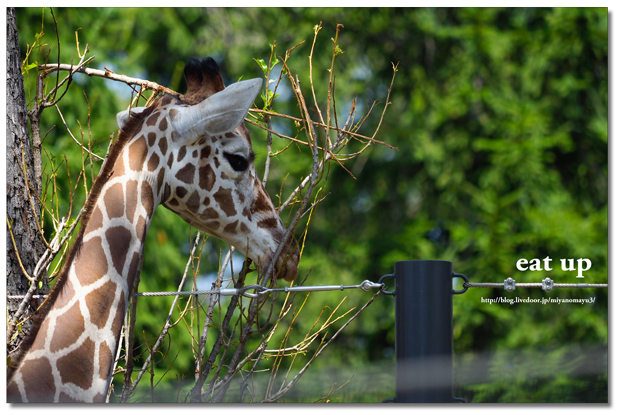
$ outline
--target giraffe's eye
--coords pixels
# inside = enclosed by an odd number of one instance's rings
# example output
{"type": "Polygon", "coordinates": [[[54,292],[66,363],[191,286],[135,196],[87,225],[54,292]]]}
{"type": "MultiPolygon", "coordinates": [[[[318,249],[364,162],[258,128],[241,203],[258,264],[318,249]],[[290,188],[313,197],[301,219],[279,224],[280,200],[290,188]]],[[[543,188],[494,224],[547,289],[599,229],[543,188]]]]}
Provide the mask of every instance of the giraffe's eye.
{"type": "Polygon", "coordinates": [[[235,171],[240,172],[247,170],[249,163],[247,159],[243,155],[237,154],[233,154],[224,152],[224,156],[235,171]]]}

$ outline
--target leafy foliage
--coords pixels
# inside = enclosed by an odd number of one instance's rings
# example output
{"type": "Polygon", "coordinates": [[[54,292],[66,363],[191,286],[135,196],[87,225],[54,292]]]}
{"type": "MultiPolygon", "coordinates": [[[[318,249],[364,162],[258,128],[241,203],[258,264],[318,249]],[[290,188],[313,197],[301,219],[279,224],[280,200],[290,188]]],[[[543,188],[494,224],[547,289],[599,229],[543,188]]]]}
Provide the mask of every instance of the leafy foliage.
{"type": "MultiPolygon", "coordinates": [[[[511,9],[335,9],[132,9],[56,9],[61,62],[75,61],[75,30],[81,44],[88,43],[96,58],[92,66],[148,79],[183,92],[183,64],[191,56],[213,56],[222,68],[226,83],[265,75],[270,67],[280,68],[283,52],[305,39],[290,59],[289,68],[306,68],[315,24],[322,20],[325,32],[334,33],[338,23],[345,25],[336,41],[344,54],[337,59],[337,118],[343,123],[353,98],[364,104],[385,95],[392,75],[392,63],[400,62],[391,100],[378,138],[399,149],[377,146],[345,166],[356,179],[336,164],[331,164],[327,199],[317,207],[306,241],[299,275],[310,273],[307,284],[355,284],[390,272],[395,260],[440,259],[453,261],[455,271],[466,274],[472,282],[501,282],[509,276],[520,282],[538,282],[548,276],[558,282],[575,282],[575,274],[560,270],[560,258],[589,258],[593,265],[582,282],[607,283],[608,147],[608,28],[605,8],[511,9]],[[551,272],[516,271],[517,259],[553,258],[551,272]]],[[[457,356],[499,351],[481,379],[468,378],[465,365],[457,364],[458,394],[474,401],[521,402],[608,401],[605,364],[599,373],[579,375],[579,353],[571,353],[570,345],[607,346],[607,290],[556,289],[550,294],[528,290],[511,293],[490,289],[472,289],[454,299],[454,349],[457,356]],[[493,374],[506,365],[506,352],[544,348],[569,369],[531,377],[522,371],[507,380],[493,374]],[[482,303],[480,297],[583,298],[596,296],[594,305],[503,305],[482,303]]],[[[327,373],[335,367],[368,380],[361,389],[353,381],[329,398],[338,401],[362,401],[369,392],[375,402],[394,395],[382,376],[379,395],[367,386],[393,364],[394,330],[393,299],[379,297],[361,319],[353,322],[312,368],[327,373]]],[[[127,87],[78,74],[61,107],[70,129],[96,141],[94,152],[103,156],[114,125],[115,114],[125,108],[131,92],[127,87]]],[[[140,291],[175,290],[193,238],[188,225],[168,211],[159,208],[147,239],[140,291]]],[[[48,10],[44,10],[44,38],[40,39],[42,9],[17,9],[21,48],[25,56],[33,39],[53,48],[50,54],[32,51],[24,68],[28,91],[34,91],[33,64],[57,60],[58,46],[48,10]]],[[[167,371],[158,398],[174,400],[183,377],[193,372],[192,337],[201,325],[189,321],[190,329],[174,329],[172,348],[157,366],[167,371]]],[[[44,116],[45,147],[52,158],[45,165],[48,173],[66,158],[71,173],[81,169],[81,152],[63,128],[59,116],[49,109],[44,116]]],[[[292,146],[293,151],[273,159],[267,188],[277,206],[279,195],[288,195],[299,177],[309,170],[308,158],[290,156],[308,149],[292,146]]],[[[169,307],[169,298],[140,299],[136,336],[149,342],[162,327],[158,311],[169,307]]],[[[325,305],[335,309],[343,293],[312,294],[294,324],[292,336],[303,337],[325,305]]],[[[266,93],[262,103],[283,113],[299,114],[292,93],[281,84],[277,95],[266,93]]],[[[222,244],[210,238],[197,275],[217,271],[222,244]]],[[[315,54],[314,84],[325,90],[331,61],[330,53],[315,54]]],[[[259,171],[266,157],[265,133],[251,128],[259,171]]],[[[369,294],[351,291],[345,303],[346,309],[364,304],[369,294]]],[[[274,119],[275,130],[295,136],[295,125],[274,119]]],[[[317,38],[316,51],[331,51],[334,41],[325,36],[317,38]]],[[[295,394],[297,400],[314,400],[330,392],[319,387],[313,398],[295,394]]],[[[274,137],[273,154],[290,143],[274,137]]],[[[309,73],[298,72],[305,92],[309,73]]],[[[67,178],[59,174],[60,187],[68,189],[67,178]]],[[[61,193],[59,204],[67,207],[70,201],[61,193]]],[[[376,110],[367,124],[377,121],[380,113],[376,110]]],[[[321,107],[328,97],[317,97],[321,107]]]]}

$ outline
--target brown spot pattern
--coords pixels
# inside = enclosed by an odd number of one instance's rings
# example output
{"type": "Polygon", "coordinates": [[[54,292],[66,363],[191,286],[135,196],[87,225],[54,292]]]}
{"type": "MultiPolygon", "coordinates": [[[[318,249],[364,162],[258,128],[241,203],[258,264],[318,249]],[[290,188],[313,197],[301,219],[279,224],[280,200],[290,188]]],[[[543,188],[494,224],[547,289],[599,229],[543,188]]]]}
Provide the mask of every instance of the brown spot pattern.
{"type": "Polygon", "coordinates": [[[103,215],[99,207],[95,207],[94,211],[92,213],[85,231],[85,235],[92,231],[100,228],[103,224],[103,215]]]}
{"type": "Polygon", "coordinates": [[[95,237],[82,244],[75,265],[75,272],[81,285],[83,286],[90,285],[105,275],[108,271],[108,265],[106,256],[102,246],[102,241],[101,237],[95,237]],[[87,255],[81,255],[86,251],[87,255]]]}
{"type": "Polygon", "coordinates": [[[63,307],[68,304],[75,294],[75,291],[73,283],[71,279],[66,279],[68,280],[64,283],[54,304],[54,307],[59,309],[63,307]]]}
{"type": "Polygon", "coordinates": [[[122,217],[124,214],[124,197],[122,183],[116,183],[107,189],[104,194],[103,198],[107,213],[109,218],[113,218],[122,217]]]}
{"type": "Polygon", "coordinates": [[[149,172],[152,172],[156,170],[159,165],[160,160],[158,155],[156,154],[158,153],[153,153],[149,159],[147,166],[149,172]]]}
{"type": "Polygon", "coordinates": [[[49,319],[45,319],[41,325],[38,331],[35,339],[30,349],[30,351],[40,350],[44,349],[45,345],[46,335],[49,328],[49,319]]]}
{"type": "Polygon", "coordinates": [[[95,343],[88,337],[80,347],[57,360],[57,367],[60,372],[62,383],[72,383],[84,389],[88,389],[92,385],[94,369],[92,362],[94,359],[95,343]]]}
{"type": "Polygon", "coordinates": [[[209,158],[208,157],[210,156],[211,152],[211,148],[210,146],[206,146],[202,148],[200,154],[200,158],[204,160],[209,158]]]}
{"type": "Polygon", "coordinates": [[[53,336],[51,340],[50,347],[50,352],[56,352],[74,344],[80,336],[84,330],[84,319],[80,310],[79,302],[76,302],[69,310],[57,317],[53,336]]]}
{"type": "Polygon", "coordinates": [[[168,147],[167,141],[165,137],[161,137],[158,143],[159,148],[163,156],[164,154],[164,157],[167,151],[168,147]]]}
{"type": "Polygon", "coordinates": [[[248,207],[244,207],[242,214],[250,221],[252,221],[252,215],[249,208],[248,207]]]}
{"type": "Polygon", "coordinates": [[[100,379],[107,380],[109,371],[110,371],[112,358],[112,353],[109,346],[107,342],[103,342],[100,346],[99,351],[99,369],[100,367],[99,376],[100,379]]]}
{"type": "Polygon", "coordinates": [[[120,335],[121,328],[123,324],[126,311],[126,305],[125,298],[123,295],[120,299],[113,322],[112,327],[112,333],[116,336],[120,335]]]}
{"type": "Polygon", "coordinates": [[[162,131],[166,131],[168,127],[167,119],[164,116],[161,121],[159,125],[159,129],[162,131]]]}
{"type": "Polygon", "coordinates": [[[141,201],[142,205],[145,209],[149,218],[152,217],[155,206],[154,205],[154,196],[153,191],[151,185],[147,181],[143,181],[141,188],[141,201]]]}
{"type": "Polygon", "coordinates": [[[146,123],[148,126],[152,126],[156,125],[159,116],[159,112],[155,112],[147,119],[146,123]]]}
{"type": "Polygon", "coordinates": [[[258,227],[270,229],[271,228],[277,228],[278,224],[278,221],[274,218],[267,218],[258,222],[258,227]]]}
{"type": "Polygon", "coordinates": [[[258,197],[254,201],[251,208],[251,213],[272,211],[273,208],[270,199],[266,196],[265,192],[260,191],[258,197]]]}
{"type": "Polygon", "coordinates": [[[200,215],[200,217],[205,220],[214,219],[220,218],[218,213],[215,209],[211,208],[207,208],[204,213],[200,215]]]}
{"type": "Polygon", "coordinates": [[[147,155],[148,150],[147,148],[146,139],[142,135],[138,140],[134,141],[129,147],[129,165],[132,170],[137,171],[141,170],[147,155]]]}
{"type": "Polygon", "coordinates": [[[85,299],[87,308],[88,308],[90,316],[90,321],[100,329],[104,328],[108,319],[109,313],[116,295],[116,284],[111,281],[107,281],[105,284],[86,295],[85,299]]]}
{"type": "Polygon", "coordinates": [[[220,225],[218,221],[209,221],[205,223],[205,225],[208,229],[212,231],[216,231],[219,229],[220,225]]]}
{"type": "Polygon", "coordinates": [[[185,188],[181,186],[177,186],[175,190],[178,197],[182,199],[188,192],[189,191],[185,188]]]}
{"type": "Polygon", "coordinates": [[[113,265],[119,275],[122,275],[123,268],[126,261],[126,257],[130,246],[131,238],[131,232],[127,229],[120,226],[109,228],[105,233],[105,235],[108,242],[113,265]]]}
{"type": "Polygon", "coordinates": [[[233,138],[236,136],[231,132],[227,132],[225,135],[225,137],[229,138],[233,138]]]}
{"type": "Polygon", "coordinates": [[[51,364],[47,358],[43,357],[26,362],[21,370],[24,381],[24,387],[26,391],[27,398],[30,403],[45,402],[53,402],[55,393],[55,387],[51,364]],[[35,380],[33,383],[29,383],[29,380],[35,380]]]}
{"type": "Polygon", "coordinates": [[[175,177],[183,182],[188,184],[192,184],[194,181],[195,166],[192,164],[187,164],[182,168],[178,171],[175,177]]]}
{"type": "Polygon", "coordinates": [[[190,196],[186,202],[186,204],[187,208],[194,212],[196,212],[200,206],[200,197],[199,193],[195,190],[190,196]]]}
{"type": "Polygon", "coordinates": [[[174,120],[176,117],[178,113],[179,112],[175,109],[171,109],[169,112],[169,117],[170,115],[171,120],[174,120]]]}
{"type": "Polygon", "coordinates": [[[155,144],[156,138],[156,134],[153,132],[149,132],[147,138],[148,136],[148,141],[149,147],[151,147],[155,144]]]}
{"type": "Polygon", "coordinates": [[[23,400],[20,393],[16,383],[17,382],[13,381],[7,386],[7,403],[19,403],[23,400]]]}
{"type": "Polygon", "coordinates": [[[168,167],[170,168],[172,167],[173,159],[173,153],[170,153],[167,163],[168,167]]]}
{"type": "Polygon", "coordinates": [[[140,255],[136,252],[135,251],[131,261],[128,272],[128,285],[131,289],[133,286],[134,279],[135,279],[140,260],[140,255]]]}
{"type": "Polygon", "coordinates": [[[210,165],[206,165],[199,169],[199,185],[203,190],[211,191],[214,185],[216,177],[214,172],[210,165]]]}
{"type": "Polygon", "coordinates": [[[171,194],[171,190],[169,185],[167,182],[164,187],[164,191],[162,199],[163,201],[167,201],[171,194]]]}
{"type": "Polygon", "coordinates": [[[186,148],[187,147],[183,146],[179,149],[179,152],[177,158],[177,162],[179,162],[185,157],[186,153],[186,148]]]}
{"type": "Polygon", "coordinates": [[[224,213],[228,216],[233,216],[237,213],[235,208],[234,203],[232,196],[232,191],[229,189],[220,188],[213,196],[215,200],[218,204],[224,213]]]}
{"type": "Polygon", "coordinates": [[[128,180],[126,187],[126,216],[129,221],[133,222],[136,209],[138,201],[138,182],[135,180],[128,180]]]}
{"type": "Polygon", "coordinates": [[[125,173],[124,162],[123,157],[119,157],[116,161],[113,168],[112,173],[112,175],[119,177],[124,175],[125,173]]]}
{"type": "Polygon", "coordinates": [[[237,190],[235,192],[238,198],[240,203],[243,204],[245,202],[245,198],[244,194],[237,190]]]}
{"type": "Polygon", "coordinates": [[[238,220],[229,224],[224,227],[224,231],[228,233],[235,233],[238,224],[238,220]]]}
{"type": "Polygon", "coordinates": [[[140,241],[144,242],[146,233],[146,221],[144,217],[140,216],[137,223],[136,230],[137,236],[140,241]]]}

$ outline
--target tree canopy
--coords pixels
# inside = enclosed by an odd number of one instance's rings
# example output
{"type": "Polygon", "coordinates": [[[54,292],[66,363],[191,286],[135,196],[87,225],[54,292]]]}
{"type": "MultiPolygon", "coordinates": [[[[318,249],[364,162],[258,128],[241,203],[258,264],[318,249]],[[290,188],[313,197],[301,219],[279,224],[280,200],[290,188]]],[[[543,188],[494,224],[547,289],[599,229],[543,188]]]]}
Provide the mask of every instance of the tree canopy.
{"type": "MultiPolygon", "coordinates": [[[[376,138],[398,149],[376,144],[352,162],[330,163],[325,199],[316,208],[305,242],[299,277],[309,274],[306,284],[357,284],[391,272],[395,261],[418,259],[447,259],[473,282],[539,282],[548,276],[557,283],[608,283],[608,14],[606,8],[347,8],[65,8],[51,9],[18,8],[17,19],[22,57],[29,53],[24,70],[27,97],[34,98],[35,65],[47,62],[75,63],[87,43],[95,59],[90,66],[145,79],[184,93],[183,67],[188,58],[212,56],[220,66],[226,82],[264,76],[259,60],[268,61],[274,41],[277,58],[303,40],[292,53],[288,65],[295,69],[305,91],[308,87],[308,58],[316,24],[323,22],[314,53],[314,84],[326,90],[336,27],[341,23],[337,43],[344,53],[335,60],[336,117],[343,123],[355,98],[360,109],[376,100],[384,100],[393,75],[393,64],[399,63],[389,105],[376,138]],[[577,271],[562,271],[561,259],[590,259],[591,267],[577,280],[577,271]],[[516,261],[548,258],[552,271],[518,270],[516,261]]],[[[606,289],[518,289],[513,292],[492,288],[473,288],[454,298],[454,338],[456,394],[475,402],[607,402],[608,295],[606,289]],[[487,303],[482,298],[581,299],[595,297],[594,303],[527,304],[487,303]]],[[[381,296],[327,349],[286,401],[313,401],[351,381],[328,398],[339,402],[379,401],[394,396],[394,298],[381,296]]],[[[104,157],[111,134],[116,132],[115,114],[125,109],[133,92],[124,84],[78,74],[59,107],[74,136],[95,141],[93,152],[104,157]]],[[[195,231],[170,211],[158,209],[147,239],[139,291],[176,291],[195,231]]],[[[44,169],[49,175],[65,163],[71,173],[82,169],[82,152],[64,127],[58,111],[51,107],[43,113],[44,169]]],[[[161,383],[161,400],[175,400],[183,378],[193,374],[191,330],[179,328],[168,352],[157,365],[168,370],[161,383]]],[[[307,157],[295,157],[310,150],[295,145],[272,161],[268,189],[275,204],[295,187],[310,165],[307,157]]],[[[297,337],[305,335],[325,306],[334,309],[346,294],[345,308],[360,307],[370,298],[368,292],[312,293],[293,326],[297,337]]],[[[156,337],[161,327],[161,311],[170,307],[167,297],[139,301],[136,334],[142,343],[156,337]]],[[[217,271],[224,244],[210,238],[203,251],[200,273],[204,276],[217,271]]],[[[300,116],[293,94],[283,83],[273,104],[277,112],[300,116]]],[[[251,127],[259,176],[267,154],[265,131],[251,127]]],[[[382,104],[372,112],[361,131],[370,134],[381,117],[382,104]]],[[[275,119],[273,129],[294,136],[295,124],[275,119]]],[[[59,188],[70,189],[78,178],[58,173],[59,188]]],[[[274,153],[290,144],[286,139],[274,137],[274,153]]],[[[57,209],[69,209],[68,195],[60,194],[57,209]]],[[[86,170],[88,180],[99,171],[100,164],[86,170]]],[[[328,96],[316,97],[321,106],[328,96]]],[[[75,201],[83,203],[83,192],[75,201]]]]}

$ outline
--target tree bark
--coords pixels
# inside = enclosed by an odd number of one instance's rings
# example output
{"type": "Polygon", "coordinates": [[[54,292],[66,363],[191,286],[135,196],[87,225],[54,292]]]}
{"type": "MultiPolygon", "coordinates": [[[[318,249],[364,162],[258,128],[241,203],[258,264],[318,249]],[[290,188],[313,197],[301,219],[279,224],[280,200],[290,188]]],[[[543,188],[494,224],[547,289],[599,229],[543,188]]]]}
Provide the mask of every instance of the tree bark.
{"type": "MultiPolygon", "coordinates": [[[[26,182],[20,169],[29,166],[25,171],[32,189],[39,189],[41,184],[37,182],[33,171],[34,161],[28,129],[28,121],[23,78],[21,71],[21,61],[16,21],[14,8],[7,8],[7,88],[6,103],[7,117],[6,132],[7,216],[12,229],[11,233],[7,223],[7,295],[23,295],[28,291],[29,283],[19,263],[18,254],[26,273],[32,275],[37,262],[43,253],[45,247],[37,228],[36,222],[40,215],[40,207],[37,199],[33,196],[30,201],[26,182]]],[[[22,326],[22,332],[12,341],[8,351],[10,352],[19,344],[30,328],[31,320],[22,326]]],[[[13,315],[19,306],[20,300],[8,301],[9,316],[13,315]]],[[[37,294],[43,294],[49,291],[49,282],[46,277],[41,288],[37,294]]],[[[27,314],[31,314],[42,300],[32,300],[27,314]]]]}

